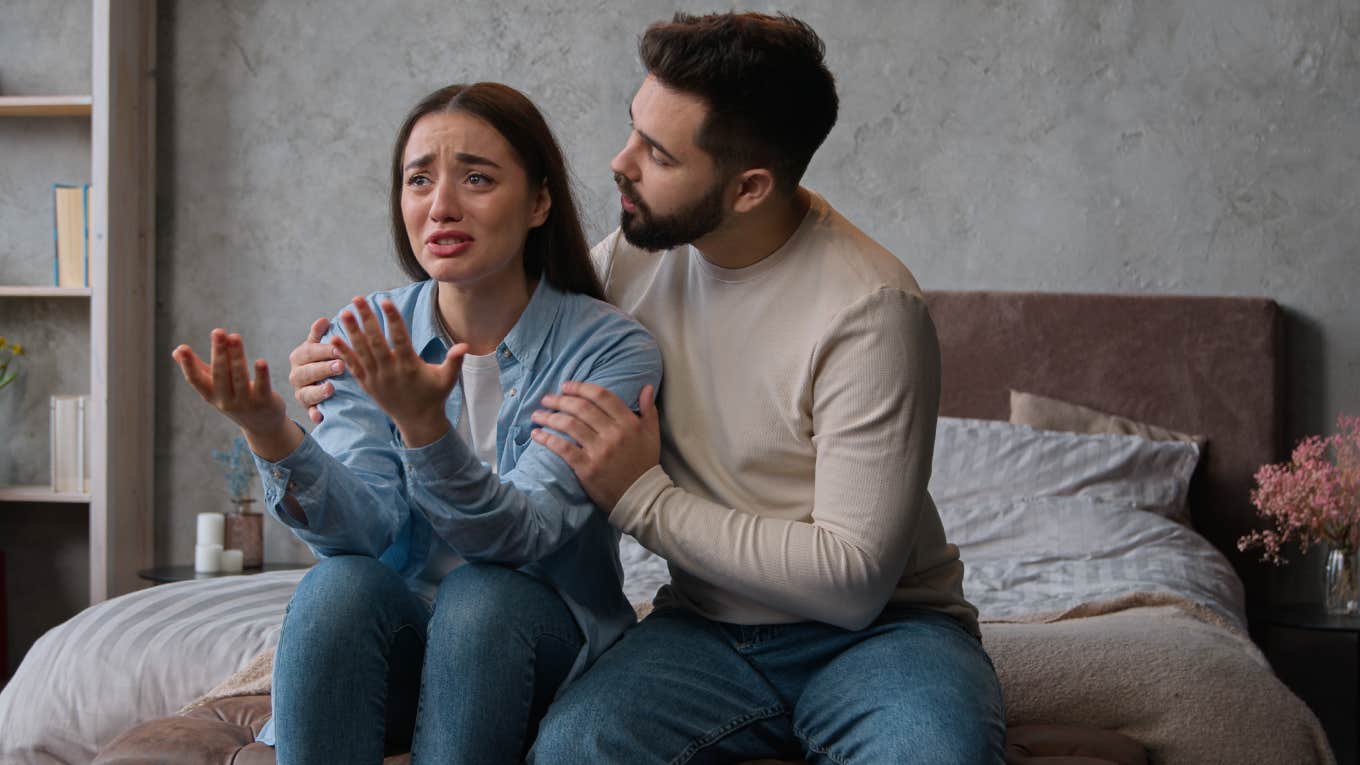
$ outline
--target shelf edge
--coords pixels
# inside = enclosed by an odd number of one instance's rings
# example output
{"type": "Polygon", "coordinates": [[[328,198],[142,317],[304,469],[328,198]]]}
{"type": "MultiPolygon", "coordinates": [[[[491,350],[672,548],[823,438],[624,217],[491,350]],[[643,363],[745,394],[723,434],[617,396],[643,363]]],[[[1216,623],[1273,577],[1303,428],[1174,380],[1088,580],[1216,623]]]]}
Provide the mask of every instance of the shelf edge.
{"type": "Polygon", "coordinates": [[[91,494],[84,492],[54,492],[50,486],[42,485],[15,485],[11,486],[0,486],[0,502],[31,502],[54,503],[87,503],[91,501],[91,494]]]}

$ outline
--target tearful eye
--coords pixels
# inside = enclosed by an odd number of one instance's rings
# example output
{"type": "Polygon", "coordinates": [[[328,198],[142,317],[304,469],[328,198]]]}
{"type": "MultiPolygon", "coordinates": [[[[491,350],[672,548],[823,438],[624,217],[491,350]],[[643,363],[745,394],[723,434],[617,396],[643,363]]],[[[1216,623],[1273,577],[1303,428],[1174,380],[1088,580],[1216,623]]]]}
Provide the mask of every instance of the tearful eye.
{"type": "Polygon", "coordinates": [[[409,187],[416,187],[426,185],[429,181],[425,175],[416,174],[407,179],[406,184],[409,187]]]}
{"type": "Polygon", "coordinates": [[[493,182],[491,178],[481,173],[474,172],[468,175],[466,181],[471,185],[477,186],[482,185],[487,185],[493,182]]]}

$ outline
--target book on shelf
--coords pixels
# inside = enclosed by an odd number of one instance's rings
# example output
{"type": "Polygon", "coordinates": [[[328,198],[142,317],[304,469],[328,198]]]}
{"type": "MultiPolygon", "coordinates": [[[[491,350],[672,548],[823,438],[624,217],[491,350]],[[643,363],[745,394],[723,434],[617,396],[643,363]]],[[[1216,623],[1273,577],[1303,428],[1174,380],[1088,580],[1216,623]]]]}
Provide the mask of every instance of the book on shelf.
{"type": "Polygon", "coordinates": [[[54,236],[55,246],[54,269],[54,281],[57,287],[88,287],[89,221],[89,184],[72,185],[66,184],[54,184],[54,236]]]}
{"type": "Polygon", "coordinates": [[[88,396],[80,395],[52,395],[51,400],[51,436],[50,440],[51,458],[51,482],[53,491],[61,493],[80,493],[88,490],[86,471],[86,416],[88,396]]]}

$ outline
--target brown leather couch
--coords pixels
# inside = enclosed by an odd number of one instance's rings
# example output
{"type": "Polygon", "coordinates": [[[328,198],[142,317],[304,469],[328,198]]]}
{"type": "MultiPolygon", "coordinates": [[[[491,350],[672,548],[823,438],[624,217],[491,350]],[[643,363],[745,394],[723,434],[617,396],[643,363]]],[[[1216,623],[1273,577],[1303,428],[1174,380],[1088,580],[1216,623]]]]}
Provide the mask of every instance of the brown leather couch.
{"type": "MultiPolygon", "coordinates": [[[[184,714],[150,721],[129,729],[107,745],[93,761],[99,765],[275,765],[274,749],[254,742],[255,736],[269,717],[269,696],[256,695],[224,699],[184,714]]],[[[1007,765],[1147,765],[1147,755],[1140,744],[1118,733],[1083,726],[1045,725],[1012,726],[1008,730],[1007,765]]],[[[410,758],[406,753],[386,757],[383,765],[406,765],[410,758]]],[[[776,761],[765,760],[745,765],[777,765],[776,761]]]]}

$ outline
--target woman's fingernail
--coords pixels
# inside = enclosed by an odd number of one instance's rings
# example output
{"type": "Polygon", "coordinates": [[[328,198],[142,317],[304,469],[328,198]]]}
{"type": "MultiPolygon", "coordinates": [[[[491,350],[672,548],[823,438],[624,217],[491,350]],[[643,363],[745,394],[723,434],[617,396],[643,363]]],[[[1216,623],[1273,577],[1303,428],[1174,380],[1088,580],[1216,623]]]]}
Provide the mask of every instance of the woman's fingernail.
{"type": "Polygon", "coordinates": [[[338,373],[342,371],[342,366],[341,362],[337,360],[330,363],[330,367],[331,371],[338,373]]]}

